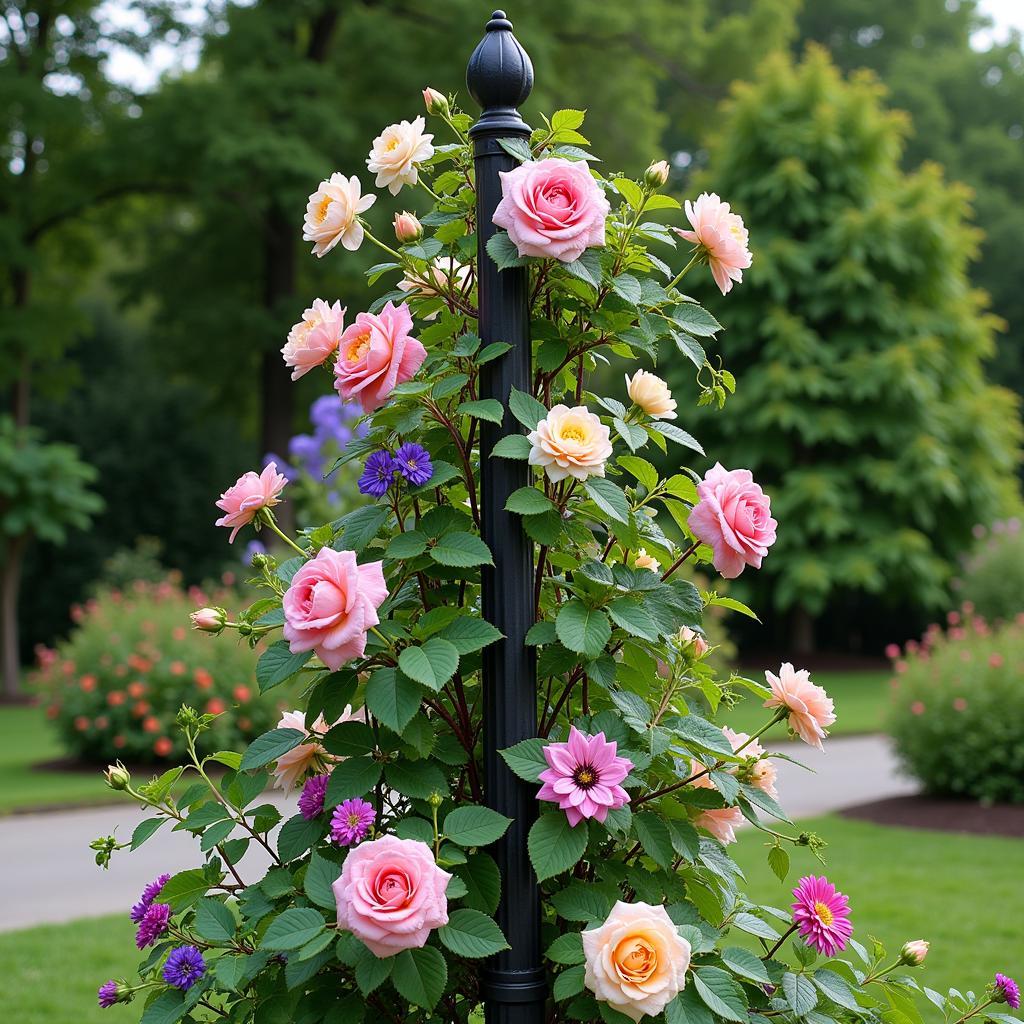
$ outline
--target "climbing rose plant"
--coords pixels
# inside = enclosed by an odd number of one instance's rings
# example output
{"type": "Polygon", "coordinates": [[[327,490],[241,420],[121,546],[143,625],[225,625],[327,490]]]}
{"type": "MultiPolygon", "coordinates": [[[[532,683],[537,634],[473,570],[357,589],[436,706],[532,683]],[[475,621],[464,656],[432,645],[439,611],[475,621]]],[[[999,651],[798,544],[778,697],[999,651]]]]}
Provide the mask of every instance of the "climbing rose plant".
{"type": "MultiPolygon", "coordinates": [[[[141,786],[118,764],[107,781],[152,811],[125,844],[108,837],[92,844],[101,865],[121,846],[139,847],[166,825],[194,833],[204,857],[201,866],[152,881],[130,912],[144,958],[137,981],[109,980],[98,990],[101,1006],[141,999],[145,1024],[198,1020],[356,1024],[364,1020],[465,1022],[480,1015],[480,961],[508,946],[494,918],[502,882],[489,849],[511,822],[483,805],[480,652],[502,636],[480,613],[480,571],[493,557],[480,535],[479,422],[503,423],[504,405],[479,393],[480,368],[510,348],[477,336],[475,197],[468,117],[437,91],[424,92],[426,107],[452,141],[437,145],[422,116],[384,129],[366,161],[378,188],[424,199],[425,213],[399,213],[386,243],[367,215],[375,200],[355,175],[334,174],[310,196],[303,232],[317,257],[374,246],[386,254],[366,275],[395,285],[363,312],[316,299],[290,333],[282,352],[295,377],[318,371],[369,419],[340,461],[360,460],[362,506],[339,519],[288,538],[274,519],[288,486],[274,466],[242,476],[216,503],[231,540],[250,527],[275,533],[290,557],[255,557],[257,601],[233,616],[224,608],[197,609],[194,627],[266,645],[255,671],[262,692],[301,678],[304,703],[242,751],[195,752],[213,717],[183,706],[178,717],[190,760],[141,786]],[[261,795],[271,783],[285,791],[290,817],[261,795]]],[[[529,268],[534,374],[531,391],[510,393],[507,408],[522,427],[501,439],[491,457],[529,461],[534,481],[511,495],[507,506],[535,544],[535,621],[526,639],[538,652],[538,735],[501,752],[510,769],[537,790],[539,816],[529,833],[528,854],[542,888],[550,1022],[660,1019],[670,1024],[780,1020],[917,1022],[916,981],[904,971],[924,961],[929,943],[915,939],[889,959],[876,941],[858,942],[848,899],[825,876],[800,878],[786,909],[752,903],[728,849],[741,825],[761,830],[780,882],[789,874],[788,846],[822,845],[786,819],[772,755],[757,738],[776,722],[819,749],[836,714],[825,691],[790,663],[760,681],[714,675],[700,623],[709,605],[753,613],[678,576],[685,560],[710,563],[726,578],[759,568],[777,536],[768,497],[742,467],[662,474],[654,464],[703,453],[662,378],[634,364],[672,346],[695,366],[695,401],[723,405],[736,381],[704,352],[721,328],[715,317],[678,289],[685,273],[706,266],[725,295],[752,261],[743,221],[715,194],[681,205],[663,192],[669,168],[660,160],[637,179],[596,171],[578,111],[561,110],[527,140],[502,142],[519,166],[506,173],[486,260],[529,268]],[[765,704],[765,725],[751,736],[716,724],[719,715],[751,693],[765,704]]],[[[992,1007],[1020,1003],[1013,979],[999,974],[981,995],[924,991],[948,1021],[1010,1019],[992,1007]]]]}

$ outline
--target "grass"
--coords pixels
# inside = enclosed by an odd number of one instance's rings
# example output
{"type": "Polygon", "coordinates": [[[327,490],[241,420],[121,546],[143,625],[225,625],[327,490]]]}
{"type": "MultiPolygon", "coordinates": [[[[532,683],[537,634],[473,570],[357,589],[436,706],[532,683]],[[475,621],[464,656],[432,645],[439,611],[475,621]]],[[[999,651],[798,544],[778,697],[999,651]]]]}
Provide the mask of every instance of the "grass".
{"type": "MultiPolygon", "coordinates": [[[[884,730],[889,704],[889,675],[884,671],[867,670],[863,671],[827,672],[813,673],[812,680],[824,687],[835,703],[837,721],[830,731],[831,735],[853,735],[879,732],[884,730]]],[[[723,721],[735,730],[752,733],[763,725],[769,713],[756,698],[751,697],[738,705],[723,721]]],[[[769,739],[786,739],[786,728],[780,724],[765,734],[769,739]]],[[[763,682],[763,673],[746,672],[747,676],[763,682]]]]}
{"type": "Polygon", "coordinates": [[[1024,906],[1019,882],[1024,840],[889,828],[832,816],[801,822],[801,828],[815,831],[827,841],[824,868],[806,849],[792,849],[791,871],[784,886],[768,868],[763,837],[751,830],[743,832],[734,853],[748,880],[747,890],[755,901],[787,909],[792,888],[803,874],[825,874],[850,900],[855,937],[863,943],[870,934],[880,939],[892,954],[907,940],[925,938],[932,943],[925,967],[916,975],[921,983],[942,991],[952,987],[981,991],[997,970],[1020,975],[1022,967],[1019,925],[1024,906]]]}
{"type": "Polygon", "coordinates": [[[5,781],[0,790],[0,815],[21,809],[60,804],[109,803],[112,795],[105,785],[100,770],[66,771],[45,770],[34,767],[65,756],[55,732],[39,707],[0,707],[0,777],[5,781]]]}
{"type": "MultiPolygon", "coordinates": [[[[917,975],[921,982],[942,991],[951,986],[980,990],[997,970],[1021,973],[1018,924],[1024,908],[1019,886],[1019,868],[1024,845],[1020,840],[894,829],[828,816],[804,824],[828,840],[825,869],[806,850],[795,851],[788,883],[782,886],[768,868],[761,836],[745,831],[734,851],[748,878],[748,890],[756,901],[786,907],[791,887],[802,874],[824,872],[850,897],[856,938],[876,935],[893,952],[907,939],[922,937],[933,943],[926,966],[917,975]]],[[[98,1010],[95,989],[109,977],[128,976],[137,961],[132,942],[133,927],[123,914],[0,935],[0,1017],[21,1024],[125,1024],[138,1020],[138,1006],[98,1010]]],[[[740,933],[733,933],[730,943],[744,941],[740,933]]]]}

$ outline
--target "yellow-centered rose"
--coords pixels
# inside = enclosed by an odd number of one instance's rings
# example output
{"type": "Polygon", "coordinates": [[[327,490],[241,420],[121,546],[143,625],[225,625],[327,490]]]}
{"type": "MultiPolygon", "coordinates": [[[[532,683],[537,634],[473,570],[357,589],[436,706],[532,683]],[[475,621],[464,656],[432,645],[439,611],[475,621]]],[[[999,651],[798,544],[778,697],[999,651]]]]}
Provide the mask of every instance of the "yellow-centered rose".
{"type": "Polygon", "coordinates": [[[551,480],[557,482],[570,476],[582,481],[591,475],[604,476],[605,463],[612,453],[609,428],[584,406],[570,408],[557,404],[527,437],[532,445],[529,457],[530,464],[543,467],[551,480]]]}
{"type": "Polygon", "coordinates": [[[625,377],[627,392],[631,400],[648,415],[656,419],[676,419],[676,404],[665,381],[648,371],[638,370],[631,379],[628,374],[625,377]]]}

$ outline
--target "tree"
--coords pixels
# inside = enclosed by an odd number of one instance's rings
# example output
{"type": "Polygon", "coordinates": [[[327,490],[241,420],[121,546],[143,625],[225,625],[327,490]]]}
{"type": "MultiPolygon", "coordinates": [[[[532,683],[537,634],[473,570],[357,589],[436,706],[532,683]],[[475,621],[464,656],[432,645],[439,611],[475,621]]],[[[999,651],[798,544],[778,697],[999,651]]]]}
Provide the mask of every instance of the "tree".
{"type": "Polygon", "coordinates": [[[780,536],[760,578],[769,581],[776,607],[793,610],[797,642],[809,646],[811,616],[855,593],[885,605],[935,606],[942,602],[951,568],[976,523],[990,520],[1013,496],[1021,433],[1015,396],[986,382],[982,363],[992,352],[995,321],[967,280],[968,262],[977,249],[978,231],[968,225],[967,189],[946,183],[934,164],[908,175],[899,168],[906,117],[881,107],[883,89],[868,72],[844,81],[823,50],[812,47],[800,65],[780,55],[767,61],[752,84],[737,85],[712,146],[707,181],[747,219],[755,258],[743,281],[725,300],[732,325],[720,348],[726,364],[743,383],[723,410],[699,425],[727,467],[748,466],[773,497],[780,536]]]}
{"type": "Polygon", "coordinates": [[[0,645],[2,649],[2,677],[3,695],[10,700],[20,697],[18,635],[18,596],[21,580],[21,568],[26,548],[34,538],[60,545],[64,543],[69,529],[84,529],[103,504],[90,488],[97,474],[94,469],[79,459],[76,449],[69,445],[43,443],[40,433],[32,428],[16,427],[9,417],[0,420],[0,538],[3,544],[3,559],[0,565],[0,645]]]}

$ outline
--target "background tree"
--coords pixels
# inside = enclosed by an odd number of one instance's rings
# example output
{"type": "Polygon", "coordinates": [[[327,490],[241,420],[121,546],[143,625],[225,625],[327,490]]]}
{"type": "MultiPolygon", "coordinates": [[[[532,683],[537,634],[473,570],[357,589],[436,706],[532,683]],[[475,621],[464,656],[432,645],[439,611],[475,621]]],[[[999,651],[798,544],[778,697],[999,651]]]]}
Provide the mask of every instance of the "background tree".
{"type": "Polygon", "coordinates": [[[970,540],[972,525],[993,518],[1012,499],[1021,432],[1014,395],[985,383],[982,361],[992,353],[994,320],[967,279],[968,262],[977,247],[978,231],[968,226],[966,189],[945,183],[934,164],[907,175],[899,166],[907,119],[882,107],[883,89],[867,72],[844,81],[823,50],[813,48],[798,66],[780,55],[767,61],[752,84],[737,85],[711,149],[709,182],[745,217],[753,242],[755,263],[726,300],[731,325],[720,346],[726,364],[744,383],[722,412],[709,414],[698,430],[727,466],[748,466],[774,498],[773,510],[784,527],[764,571],[776,609],[791,610],[795,645],[810,647],[812,617],[848,602],[925,608],[941,604],[953,562],[970,540]]]}

